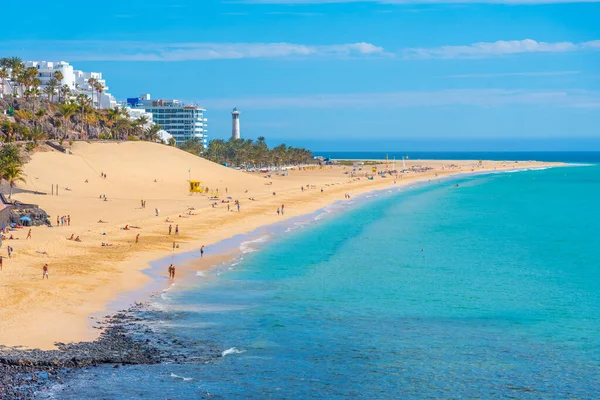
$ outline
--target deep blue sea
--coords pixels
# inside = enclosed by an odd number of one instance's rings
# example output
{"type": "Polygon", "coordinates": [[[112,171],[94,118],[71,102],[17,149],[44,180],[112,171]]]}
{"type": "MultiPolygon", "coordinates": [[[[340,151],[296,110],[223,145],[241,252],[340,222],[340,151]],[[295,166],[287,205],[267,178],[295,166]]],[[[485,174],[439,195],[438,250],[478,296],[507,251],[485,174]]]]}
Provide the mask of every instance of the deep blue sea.
{"type": "MultiPolygon", "coordinates": [[[[532,399],[599,398],[600,386],[600,166],[581,166],[472,176],[372,193],[349,204],[334,206],[265,237],[264,232],[242,244],[243,256],[209,273],[193,276],[186,289],[165,291],[152,305],[162,310],[162,317],[150,324],[158,333],[208,343],[225,355],[200,364],[164,364],[151,366],[99,367],[77,373],[63,387],[57,387],[40,398],[89,399],[383,399],[428,398],[517,398],[532,399]]],[[[190,355],[205,348],[190,346],[190,355]]]]}
{"type": "Polygon", "coordinates": [[[400,160],[404,157],[408,157],[409,160],[486,160],[510,160],[525,161],[532,160],[554,162],[564,162],[585,163],[600,162],[600,152],[587,152],[583,151],[575,152],[558,152],[554,151],[536,152],[444,152],[393,151],[385,152],[380,151],[374,152],[338,152],[316,151],[313,155],[334,159],[382,160],[386,158],[400,160]]]}

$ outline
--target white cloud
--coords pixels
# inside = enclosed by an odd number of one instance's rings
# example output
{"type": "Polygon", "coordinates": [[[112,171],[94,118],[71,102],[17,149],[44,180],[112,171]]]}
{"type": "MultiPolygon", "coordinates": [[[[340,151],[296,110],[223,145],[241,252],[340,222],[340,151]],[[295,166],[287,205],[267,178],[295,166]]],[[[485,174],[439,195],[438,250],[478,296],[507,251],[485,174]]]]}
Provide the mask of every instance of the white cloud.
{"type": "Polygon", "coordinates": [[[404,59],[466,59],[485,58],[538,53],[566,53],[578,51],[600,51],[600,40],[579,43],[565,42],[539,42],[532,39],[489,42],[480,42],[468,45],[446,46],[431,48],[411,48],[401,49],[396,53],[390,52],[380,46],[367,42],[321,45],[286,43],[287,42],[259,43],[169,42],[117,41],[11,41],[0,42],[0,53],[10,53],[17,49],[21,49],[21,56],[27,58],[61,59],[72,61],[144,61],[169,62],[203,60],[270,59],[340,58],[391,57],[397,56],[404,59]]]}
{"type": "MultiPolygon", "coordinates": [[[[67,59],[71,61],[181,61],[231,59],[291,58],[322,57],[359,57],[363,56],[386,55],[383,48],[366,42],[328,45],[311,45],[287,43],[221,43],[199,42],[177,43],[160,43],[125,41],[53,41],[51,42],[15,42],[21,47],[26,47],[31,54],[36,53],[40,56],[46,57],[50,56],[46,49],[52,49],[51,57],[55,59],[67,59]]],[[[10,46],[10,42],[5,42],[0,48],[10,46]]]]}
{"type": "Polygon", "coordinates": [[[480,42],[468,45],[452,46],[445,46],[434,48],[408,48],[403,51],[404,58],[419,59],[427,59],[436,58],[445,59],[468,58],[479,58],[496,57],[510,55],[530,53],[560,53],[594,49],[600,49],[600,41],[583,42],[578,44],[570,42],[556,42],[552,43],[544,42],[539,42],[532,39],[526,39],[522,40],[511,40],[509,41],[501,40],[494,42],[480,42]]]}
{"type": "Polygon", "coordinates": [[[510,105],[570,107],[590,107],[590,105],[600,103],[600,92],[594,92],[579,90],[559,90],[555,91],[543,90],[470,89],[460,89],[458,90],[414,91],[375,93],[327,94],[291,97],[267,97],[224,99],[204,99],[198,103],[212,109],[227,109],[233,104],[245,109],[279,109],[300,108],[313,109],[354,108],[358,109],[371,108],[398,108],[421,107],[465,106],[484,107],[497,107],[510,105]]]}
{"type": "Polygon", "coordinates": [[[532,77],[553,76],[577,75],[583,73],[580,71],[542,71],[540,72],[522,72],[500,73],[493,73],[471,74],[464,74],[443,76],[442,78],[450,78],[454,79],[469,78],[487,78],[504,77],[527,76],[532,77]]]}

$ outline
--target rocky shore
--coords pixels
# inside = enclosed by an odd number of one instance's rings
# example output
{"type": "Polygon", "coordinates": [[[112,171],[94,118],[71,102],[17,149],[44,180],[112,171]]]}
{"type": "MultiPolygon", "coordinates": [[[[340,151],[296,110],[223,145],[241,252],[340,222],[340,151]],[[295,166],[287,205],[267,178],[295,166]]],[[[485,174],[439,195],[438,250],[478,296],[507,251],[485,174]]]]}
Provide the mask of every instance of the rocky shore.
{"type": "Polygon", "coordinates": [[[106,364],[114,364],[114,369],[124,365],[141,364],[155,364],[163,362],[188,363],[205,362],[220,356],[218,350],[212,349],[209,343],[204,343],[206,351],[199,354],[189,354],[189,343],[185,343],[178,339],[155,333],[146,322],[156,317],[159,311],[149,311],[144,304],[136,303],[135,305],[114,315],[105,317],[102,322],[98,321],[95,328],[103,330],[100,336],[96,341],[66,344],[57,342],[57,350],[44,351],[40,350],[26,350],[0,346],[0,399],[13,399],[26,400],[34,398],[35,393],[50,385],[63,383],[69,374],[79,369],[106,364]]]}

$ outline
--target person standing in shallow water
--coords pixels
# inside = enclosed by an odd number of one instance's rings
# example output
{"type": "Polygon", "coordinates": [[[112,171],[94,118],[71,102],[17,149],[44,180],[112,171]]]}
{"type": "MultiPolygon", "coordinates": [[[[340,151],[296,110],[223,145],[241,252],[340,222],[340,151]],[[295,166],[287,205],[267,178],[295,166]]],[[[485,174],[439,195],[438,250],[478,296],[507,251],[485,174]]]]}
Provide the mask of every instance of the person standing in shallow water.
{"type": "Polygon", "coordinates": [[[204,245],[202,245],[200,249],[201,257],[203,257],[204,253],[204,245]]]}

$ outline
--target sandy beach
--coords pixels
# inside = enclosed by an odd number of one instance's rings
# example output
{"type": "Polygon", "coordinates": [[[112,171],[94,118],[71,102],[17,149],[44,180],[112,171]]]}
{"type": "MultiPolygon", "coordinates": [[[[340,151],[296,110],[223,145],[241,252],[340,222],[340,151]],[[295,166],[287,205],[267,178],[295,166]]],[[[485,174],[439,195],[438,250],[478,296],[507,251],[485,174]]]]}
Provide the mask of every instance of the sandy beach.
{"type": "MultiPolygon", "coordinates": [[[[148,268],[148,262],[176,252],[186,252],[206,246],[206,254],[210,256],[210,245],[231,236],[250,232],[261,226],[312,212],[336,201],[344,201],[346,193],[353,195],[394,185],[394,179],[375,177],[372,181],[364,177],[365,172],[371,173],[372,166],[365,166],[356,178],[351,177],[352,166],[338,166],[289,171],[287,175],[242,172],[218,165],[171,147],[146,142],[100,143],[81,143],[74,144],[70,155],[47,149],[34,154],[24,168],[28,178],[19,188],[48,194],[16,193],[13,199],[38,205],[49,214],[53,227],[32,227],[32,239],[26,239],[28,227],[11,232],[15,239],[3,241],[1,250],[4,260],[0,278],[0,345],[47,349],[55,348],[53,343],[92,340],[99,332],[91,328],[90,315],[101,312],[120,294],[140,289],[151,280],[141,271],[148,268]],[[219,193],[219,200],[210,200],[209,195],[188,193],[189,178],[200,181],[214,194],[219,193]],[[56,226],[57,216],[70,216],[70,226],[56,226]],[[49,279],[42,281],[42,265],[49,264],[49,279]],[[59,195],[51,195],[52,185],[59,185],[59,195]],[[7,245],[14,249],[11,259],[7,258],[7,245]],[[277,209],[285,204],[285,215],[278,215],[277,209]],[[67,239],[80,236],[81,243],[67,239]],[[240,211],[234,204],[235,199],[240,201],[240,211]]],[[[397,179],[396,186],[461,173],[558,165],[551,163],[483,161],[428,161],[407,160],[407,169],[417,165],[432,168],[426,171],[405,173],[397,179]]],[[[403,168],[397,161],[396,169],[403,168]]]]}

